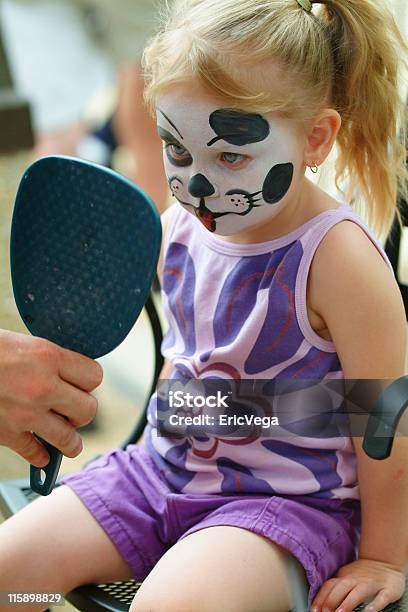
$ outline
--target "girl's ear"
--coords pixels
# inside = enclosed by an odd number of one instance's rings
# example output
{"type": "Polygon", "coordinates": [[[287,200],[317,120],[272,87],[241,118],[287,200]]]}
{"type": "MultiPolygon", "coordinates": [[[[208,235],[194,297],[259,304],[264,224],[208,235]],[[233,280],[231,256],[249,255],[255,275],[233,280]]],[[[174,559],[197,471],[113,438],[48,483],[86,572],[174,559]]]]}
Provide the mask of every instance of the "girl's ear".
{"type": "Polygon", "coordinates": [[[304,163],[308,166],[321,165],[329,154],[332,148],[341,125],[341,118],[338,112],[333,109],[325,109],[313,120],[306,138],[306,145],[304,151],[304,163]]]}

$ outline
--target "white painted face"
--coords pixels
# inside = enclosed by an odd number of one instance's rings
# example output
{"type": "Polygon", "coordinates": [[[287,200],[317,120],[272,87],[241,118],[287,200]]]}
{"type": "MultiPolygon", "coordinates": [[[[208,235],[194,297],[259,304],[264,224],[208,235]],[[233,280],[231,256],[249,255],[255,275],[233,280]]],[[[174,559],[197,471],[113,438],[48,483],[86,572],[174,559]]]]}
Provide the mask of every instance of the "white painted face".
{"type": "Polygon", "coordinates": [[[197,217],[209,231],[225,236],[231,236],[267,222],[277,215],[290,198],[293,179],[295,169],[299,170],[302,164],[302,152],[291,121],[270,115],[266,116],[223,107],[202,96],[174,91],[158,99],[157,110],[158,133],[164,142],[164,166],[170,189],[180,204],[197,217]]]}

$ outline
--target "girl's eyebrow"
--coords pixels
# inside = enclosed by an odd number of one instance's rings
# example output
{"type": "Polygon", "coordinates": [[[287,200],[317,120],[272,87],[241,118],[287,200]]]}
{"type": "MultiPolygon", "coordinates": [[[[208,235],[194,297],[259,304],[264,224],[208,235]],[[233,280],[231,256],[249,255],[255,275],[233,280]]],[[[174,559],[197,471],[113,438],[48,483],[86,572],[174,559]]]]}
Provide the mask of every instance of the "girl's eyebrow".
{"type": "Polygon", "coordinates": [[[180,132],[174,124],[166,115],[161,109],[157,108],[157,111],[159,111],[170,125],[174,128],[179,135],[182,140],[183,138],[183,137],[180,132]]]}
{"type": "Polygon", "coordinates": [[[174,142],[179,145],[182,146],[177,139],[177,138],[174,137],[172,133],[168,131],[164,128],[159,125],[157,125],[157,130],[158,134],[162,140],[164,140],[169,141],[173,143],[174,142]]]}

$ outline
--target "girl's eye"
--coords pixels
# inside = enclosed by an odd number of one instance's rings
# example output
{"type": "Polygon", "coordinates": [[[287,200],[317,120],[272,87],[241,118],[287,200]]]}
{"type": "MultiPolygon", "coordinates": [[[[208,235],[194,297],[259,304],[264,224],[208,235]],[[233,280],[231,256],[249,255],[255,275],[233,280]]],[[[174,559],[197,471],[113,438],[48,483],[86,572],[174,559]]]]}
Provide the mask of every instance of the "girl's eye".
{"type": "Polygon", "coordinates": [[[181,145],[174,143],[165,143],[165,149],[167,157],[172,164],[178,166],[186,166],[191,164],[192,160],[191,156],[187,150],[181,145]]]}
{"type": "Polygon", "coordinates": [[[240,154],[228,152],[223,152],[220,157],[222,161],[234,167],[241,167],[248,158],[247,156],[240,154]]]}

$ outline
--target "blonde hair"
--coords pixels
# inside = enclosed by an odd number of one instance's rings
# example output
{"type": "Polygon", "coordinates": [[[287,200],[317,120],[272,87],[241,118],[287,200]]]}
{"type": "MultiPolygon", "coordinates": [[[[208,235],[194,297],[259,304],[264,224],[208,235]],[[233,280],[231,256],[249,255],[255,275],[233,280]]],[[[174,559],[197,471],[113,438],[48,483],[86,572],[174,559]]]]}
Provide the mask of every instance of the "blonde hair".
{"type": "Polygon", "coordinates": [[[384,235],[388,234],[395,215],[401,225],[401,217],[397,204],[397,193],[407,197],[406,140],[406,106],[399,93],[400,69],[405,68],[404,56],[407,46],[391,14],[375,0],[323,0],[317,10],[309,13],[302,8],[296,0],[175,0],[162,14],[164,24],[145,49],[143,63],[146,84],[145,101],[153,113],[156,98],[178,84],[185,85],[197,81],[209,92],[223,99],[229,107],[261,113],[276,112],[296,120],[304,129],[323,108],[331,107],[338,111],[343,121],[337,137],[336,184],[339,189],[340,181],[347,184],[346,198],[351,199],[375,232],[384,235]]]}

